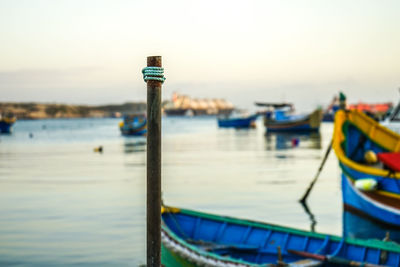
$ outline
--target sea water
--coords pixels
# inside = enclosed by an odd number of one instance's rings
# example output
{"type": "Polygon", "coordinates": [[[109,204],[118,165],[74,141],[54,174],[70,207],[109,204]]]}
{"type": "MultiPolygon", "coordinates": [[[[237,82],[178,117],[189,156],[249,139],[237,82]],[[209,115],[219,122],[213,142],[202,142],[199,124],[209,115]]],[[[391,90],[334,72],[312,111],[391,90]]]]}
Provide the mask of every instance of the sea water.
{"type": "MultiPolygon", "coordinates": [[[[145,138],[129,138],[121,136],[118,126],[120,119],[56,119],[52,120],[16,121],[12,135],[0,135],[0,265],[23,266],[138,266],[146,262],[145,228],[146,164],[146,153],[145,138]],[[94,148],[103,146],[103,153],[94,152],[94,148]]],[[[261,119],[257,123],[257,128],[248,130],[218,129],[216,117],[162,117],[162,200],[168,205],[282,225],[302,229],[338,235],[342,235],[342,206],[340,186],[340,171],[335,155],[332,151],[307,201],[308,207],[312,214],[308,214],[298,202],[316,174],[332,136],[333,125],[323,123],[319,134],[266,134],[261,119]]]]}

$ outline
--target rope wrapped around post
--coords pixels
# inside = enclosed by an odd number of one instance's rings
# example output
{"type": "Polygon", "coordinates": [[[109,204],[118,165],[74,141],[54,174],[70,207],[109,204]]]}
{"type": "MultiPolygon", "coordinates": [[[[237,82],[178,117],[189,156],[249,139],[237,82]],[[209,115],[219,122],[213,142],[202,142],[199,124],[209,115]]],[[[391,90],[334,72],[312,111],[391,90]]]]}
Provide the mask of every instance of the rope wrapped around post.
{"type": "Polygon", "coordinates": [[[146,67],[142,69],[143,77],[144,81],[146,82],[150,80],[154,81],[158,81],[163,83],[166,79],[164,76],[164,68],[160,67],[149,66],[151,67],[146,67]]]}

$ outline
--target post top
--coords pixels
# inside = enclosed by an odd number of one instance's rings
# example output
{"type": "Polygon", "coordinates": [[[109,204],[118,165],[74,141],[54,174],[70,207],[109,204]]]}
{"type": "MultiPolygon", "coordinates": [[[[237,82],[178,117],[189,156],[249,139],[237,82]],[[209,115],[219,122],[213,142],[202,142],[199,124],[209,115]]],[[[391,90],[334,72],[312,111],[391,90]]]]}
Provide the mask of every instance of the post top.
{"type": "Polygon", "coordinates": [[[162,67],[162,57],[160,56],[150,56],[148,57],[147,58],[147,65],[148,67],[152,66],[157,67],[162,67]]]}

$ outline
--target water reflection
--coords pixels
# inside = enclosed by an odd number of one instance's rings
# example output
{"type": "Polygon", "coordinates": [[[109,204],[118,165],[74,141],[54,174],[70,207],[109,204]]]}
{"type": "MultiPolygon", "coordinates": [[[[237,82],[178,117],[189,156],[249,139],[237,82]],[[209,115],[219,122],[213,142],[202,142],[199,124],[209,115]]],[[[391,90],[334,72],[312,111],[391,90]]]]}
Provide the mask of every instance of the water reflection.
{"type": "Polygon", "coordinates": [[[280,150],[296,148],[297,147],[309,149],[322,149],[321,140],[321,134],[318,132],[290,133],[268,132],[265,134],[266,146],[266,150],[280,150]]]}
{"type": "Polygon", "coordinates": [[[400,243],[400,227],[397,227],[389,225],[385,225],[376,222],[347,210],[343,211],[343,236],[351,238],[374,239],[378,239],[383,240],[386,236],[389,232],[389,239],[398,243],[400,243]]]}
{"type": "Polygon", "coordinates": [[[143,152],[145,151],[146,147],[146,138],[144,137],[138,137],[134,138],[126,137],[124,143],[124,152],[128,154],[132,153],[143,152]]]}
{"type": "Polygon", "coordinates": [[[301,205],[308,216],[310,221],[310,230],[311,232],[315,232],[315,227],[317,223],[317,222],[314,215],[309,208],[306,202],[300,202],[301,205]]]}

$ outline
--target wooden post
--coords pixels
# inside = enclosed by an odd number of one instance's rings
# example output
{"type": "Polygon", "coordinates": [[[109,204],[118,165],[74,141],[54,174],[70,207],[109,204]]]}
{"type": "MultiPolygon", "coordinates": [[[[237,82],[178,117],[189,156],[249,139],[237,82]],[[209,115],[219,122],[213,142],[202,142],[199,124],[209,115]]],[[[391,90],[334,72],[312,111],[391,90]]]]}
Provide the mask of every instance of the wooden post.
{"type": "MultiPolygon", "coordinates": [[[[147,267],[160,267],[161,263],[161,93],[162,81],[147,80],[147,130],[148,128],[147,137],[147,267]]],[[[161,56],[152,56],[147,58],[147,67],[162,67],[161,56]]]]}

